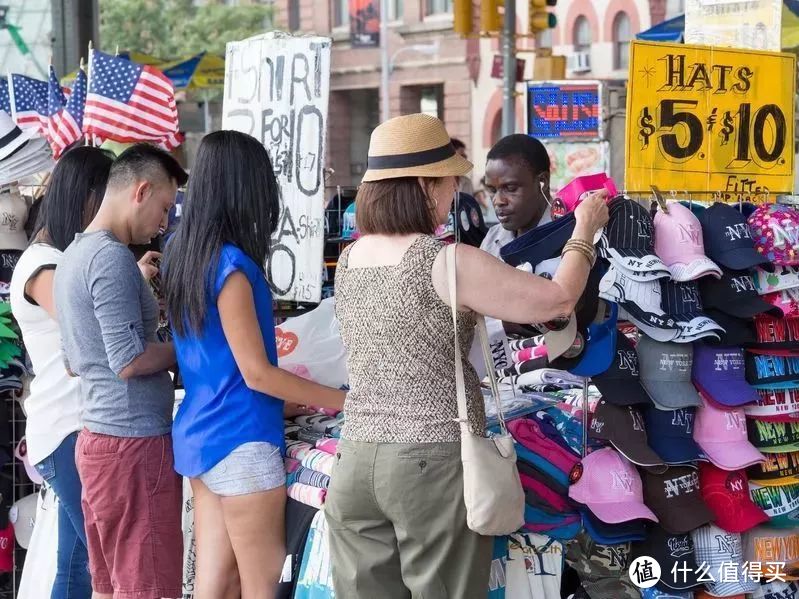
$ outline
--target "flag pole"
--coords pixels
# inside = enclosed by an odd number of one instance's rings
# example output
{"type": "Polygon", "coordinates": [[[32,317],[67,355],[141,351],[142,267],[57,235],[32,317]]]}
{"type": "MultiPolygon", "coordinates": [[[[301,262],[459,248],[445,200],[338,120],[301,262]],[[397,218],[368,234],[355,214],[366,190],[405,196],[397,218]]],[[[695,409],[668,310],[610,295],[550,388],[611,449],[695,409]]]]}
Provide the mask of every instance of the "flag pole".
{"type": "MultiPolygon", "coordinates": [[[[91,88],[90,87],[92,71],[92,56],[93,44],[90,39],[88,46],[88,66],[86,74],[87,80],[87,86],[86,91],[87,97],[91,88]]],[[[93,145],[92,140],[92,136],[85,132],[85,144],[90,147],[94,146],[93,145]]],[[[84,119],[84,129],[86,125],[85,118],[84,119]]],[[[83,61],[81,57],[81,66],[83,61]]]]}
{"type": "Polygon", "coordinates": [[[15,101],[14,90],[12,74],[9,68],[7,71],[7,79],[9,98],[11,110],[12,114],[11,115],[15,125],[17,121],[16,116],[16,110],[15,101]]]}

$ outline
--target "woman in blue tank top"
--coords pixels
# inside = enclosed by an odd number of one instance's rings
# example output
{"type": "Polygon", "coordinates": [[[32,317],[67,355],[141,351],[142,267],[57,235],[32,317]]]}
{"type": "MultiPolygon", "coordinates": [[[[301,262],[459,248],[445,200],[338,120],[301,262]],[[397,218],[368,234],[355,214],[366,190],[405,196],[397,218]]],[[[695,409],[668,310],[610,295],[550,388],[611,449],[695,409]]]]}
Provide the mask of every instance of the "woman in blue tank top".
{"type": "Polygon", "coordinates": [[[237,597],[260,598],[273,597],[285,558],[284,537],[285,475],[283,461],[283,403],[306,404],[311,398],[316,406],[342,408],[345,393],[304,380],[278,368],[271,295],[264,270],[280,209],[280,192],[267,151],[256,139],[235,131],[218,131],[203,138],[189,182],[180,225],[169,244],[164,258],[165,294],[173,328],[175,346],[186,393],[173,424],[175,470],[190,478],[194,495],[197,554],[195,598],[202,599],[237,597]]]}

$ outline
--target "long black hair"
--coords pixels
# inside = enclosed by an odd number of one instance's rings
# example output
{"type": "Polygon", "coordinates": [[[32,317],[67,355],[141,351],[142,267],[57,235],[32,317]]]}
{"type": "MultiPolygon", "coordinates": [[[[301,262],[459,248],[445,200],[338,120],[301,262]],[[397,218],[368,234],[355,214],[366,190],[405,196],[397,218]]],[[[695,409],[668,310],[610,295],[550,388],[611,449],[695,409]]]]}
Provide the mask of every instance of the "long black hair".
{"type": "Polygon", "coordinates": [[[207,311],[207,295],[223,243],[231,243],[243,251],[264,271],[271,247],[271,235],[277,226],[280,210],[280,192],[268,153],[256,139],[246,134],[234,131],[218,131],[203,137],[191,173],[179,225],[172,238],[168,240],[163,262],[164,292],[174,331],[183,336],[201,330],[207,311]]]}
{"type": "Polygon", "coordinates": [[[47,243],[63,252],[73,240],[76,234],[84,230],[97,213],[102,202],[113,159],[107,152],[98,148],[90,147],[76,147],[65,153],[56,164],[40,206],[32,239],[47,243]]]}

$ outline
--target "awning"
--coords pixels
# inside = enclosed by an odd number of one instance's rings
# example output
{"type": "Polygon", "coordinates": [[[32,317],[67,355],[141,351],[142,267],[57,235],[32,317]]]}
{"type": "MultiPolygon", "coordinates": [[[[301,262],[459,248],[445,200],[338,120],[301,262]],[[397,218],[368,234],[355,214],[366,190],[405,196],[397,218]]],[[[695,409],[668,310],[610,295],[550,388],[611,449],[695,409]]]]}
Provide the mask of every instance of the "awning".
{"type": "Polygon", "coordinates": [[[636,38],[640,40],[662,42],[674,42],[681,43],[684,41],[685,19],[684,14],[665,21],[664,21],[645,31],[637,34],[636,38]]]}

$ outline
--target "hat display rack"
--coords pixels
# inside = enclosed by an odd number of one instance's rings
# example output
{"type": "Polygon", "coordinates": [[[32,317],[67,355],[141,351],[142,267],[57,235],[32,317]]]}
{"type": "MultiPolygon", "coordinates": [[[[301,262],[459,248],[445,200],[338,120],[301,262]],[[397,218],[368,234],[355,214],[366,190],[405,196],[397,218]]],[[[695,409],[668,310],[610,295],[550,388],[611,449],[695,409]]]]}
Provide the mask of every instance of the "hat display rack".
{"type": "MultiPolygon", "coordinates": [[[[577,570],[583,589],[574,596],[671,597],[718,596],[769,596],[789,589],[799,594],[799,556],[785,549],[767,557],[763,548],[799,546],[799,217],[799,198],[762,191],[750,194],[662,191],[653,185],[649,193],[620,192],[609,197],[610,219],[596,245],[602,266],[598,285],[588,276],[600,301],[582,297],[570,319],[578,326],[549,323],[528,328],[531,339],[510,339],[507,349],[514,366],[498,369],[499,378],[516,398],[535,397],[535,412],[510,421],[509,429],[516,439],[520,477],[527,492],[537,488],[536,480],[546,480],[550,490],[527,495],[525,528],[569,545],[568,563],[577,570]],[[739,582],[670,579],[674,547],[692,563],[721,567],[725,563],[784,561],[784,570],[766,569],[760,582],[739,574],[739,582]],[[597,553],[625,550],[628,564],[638,555],[654,556],[660,562],[662,578],[652,593],[634,588],[625,567],[596,575],[597,553]],[[554,442],[572,447],[574,462],[556,457],[545,463],[554,442]],[[551,417],[555,405],[577,424],[579,433],[551,417]],[[555,514],[565,488],[567,504],[555,514]],[[788,580],[765,583],[775,573],[788,580]],[[613,355],[610,366],[602,355],[613,355]]],[[[544,276],[555,271],[563,244],[570,237],[569,204],[564,215],[521,236],[503,248],[501,257],[511,266],[544,276]]]]}

